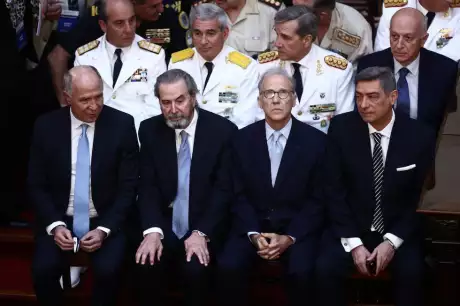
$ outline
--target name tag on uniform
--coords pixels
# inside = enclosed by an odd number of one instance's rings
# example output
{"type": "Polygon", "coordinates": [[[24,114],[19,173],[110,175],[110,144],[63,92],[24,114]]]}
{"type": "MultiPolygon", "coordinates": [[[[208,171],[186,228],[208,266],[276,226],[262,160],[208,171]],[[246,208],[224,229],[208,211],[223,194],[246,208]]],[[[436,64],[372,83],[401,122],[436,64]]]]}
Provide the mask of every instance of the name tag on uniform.
{"type": "Polygon", "coordinates": [[[219,92],[219,98],[218,102],[221,103],[237,103],[238,101],[238,93],[237,93],[230,91],[227,91],[223,92],[219,92]]]}
{"type": "Polygon", "coordinates": [[[79,11],[68,10],[64,10],[60,17],[58,21],[57,30],[58,32],[63,33],[69,32],[76,24],[78,22],[79,12],[79,11]]]}
{"type": "Polygon", "coordinates": [[[16,39],[17,47],[19,51],[23,49],[27,44],[27,39],[26,34],[24,28],[24,24],[22,21],[16,28],[16,39]]]}
{"type": "Polygon", "coordinates": [[[147,69],[145,68],[138,68],[131,77],[130,80],[130,82],[147,82],[147,69]]]}
{"type": "Polygon", "coordinates": [[[334,103],[328,103],[330,104],[325,104],[311,105],[309,108],[310,113],[313,114],[328,112],[332,112],[336,110],[336,104],[334,103]]]}

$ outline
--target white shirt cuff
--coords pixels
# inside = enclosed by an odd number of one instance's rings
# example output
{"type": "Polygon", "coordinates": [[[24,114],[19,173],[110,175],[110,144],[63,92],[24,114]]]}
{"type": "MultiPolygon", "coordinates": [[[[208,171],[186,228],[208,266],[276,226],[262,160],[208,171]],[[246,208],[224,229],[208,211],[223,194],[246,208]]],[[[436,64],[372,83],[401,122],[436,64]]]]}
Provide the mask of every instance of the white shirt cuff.
{"type": "Polygon", "coordinates": [[[210,240],[208,236],[202,232],[197,230],[193,230],[192,232],[196,232],[200,235],[198,236],[204,237],[206,238],[206,242],[210,242],[210,240]]]}
{"type": "Polygon", "coordinates": [[[257,235],[261,233],[258,232],[248,232],[247,234],[250,241],[252,244],[251,235],[257,235]]]}
{"type": "Polygon", "coordinates": [[[385,238],[383,239],[388,239],[393,245],[395,248],[396,249],[397,249],[401,246],[404,241],[400,238],[396,236],[395,235],[390,233],[386,233],[383,237],[385,238]]]}
{"type": "Polygon", "coordinates": [[[58,226],[65,226],[66,228],[66,224],[64,222],[60,221],[55,221],[57,222],[54,222],[47,227],[46,226],[46,231],[48,234],[49,235],[53,235],[52,230],[56,228],[58,226]]]}
{"type": "Polygon", "coordinates": [[[361,239],[357,237],[354,237],[350,238],[341,238],[341,242],[343,247],[346,252],[350,252],[355,248],[359,246],[363,245],[363,243],[361,239]]]}
{"type": "Polygon", "coordinates": [[[143,234],[144,237],[149,234],[152,233],[159,233],[160,235],[160,239],[163,239],[164,237],[162,229],[158,227],[154,227],[150,228],[144,231],[143,234]]]}
{"type": "Polygon", "coordinates": [[[110,235],[111,231],[111,230],[105,227],[99,226],[96,228],[106,233],[107,237],[106,235],[106,238],[110,235]]]}

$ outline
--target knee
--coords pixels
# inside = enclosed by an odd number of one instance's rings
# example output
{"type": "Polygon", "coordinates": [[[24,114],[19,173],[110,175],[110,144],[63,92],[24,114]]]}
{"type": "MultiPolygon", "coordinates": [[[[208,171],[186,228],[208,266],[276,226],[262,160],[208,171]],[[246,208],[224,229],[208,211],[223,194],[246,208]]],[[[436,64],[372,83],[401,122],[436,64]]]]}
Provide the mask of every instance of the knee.
{"type": "Polygon", "coordinates": [[[121,269],[122,264],[123,263],[119,262],[105,261],[107,262],[101,262],[93,263],[92,267],[94,272],[95,277],[99,279],[109,280],[113,280],[117,278],[121,269]]]}
{"type": "Polygon", "coordinates": [[[203,277],[206,272],[206,269],[210,269],[209,264],[208,267],[207,267],[200,263],[199,259],[195,256],[192,256],[190,262],[185,262],[184,267],[184,274],[186,278],[191,279],[198,279],[202,277],[203,277]]]}
{"type": "Polygon", "coordinates": [[[327,257],[329,256],[320,255],[316,260],[314,270],[315,277],[318,281],[327,280],[331,280],[332,278],[336,278],[340,276],[339,274],[340,268],[336,265],[334,261],[332,261],[327,257]]]}
{"type": "Polygon", "coordinates": [[[61,262],[59,262],[56,258],[55,260],[50,258],[35,258],[32,265],[32,274],[34,278],[34,279],[53,278],[59,277],[63,269],[62,270],[61,262]]]}
{"type": "Polygon", "coordinates": [[[415,260],[408,261],[403,265],[397,265],[399,266],[391,271],[396,281],[405,284],[418,284],[423,281],[424,277],[425,267],[424,263],[422,259],[413,259],[415,260]]]}

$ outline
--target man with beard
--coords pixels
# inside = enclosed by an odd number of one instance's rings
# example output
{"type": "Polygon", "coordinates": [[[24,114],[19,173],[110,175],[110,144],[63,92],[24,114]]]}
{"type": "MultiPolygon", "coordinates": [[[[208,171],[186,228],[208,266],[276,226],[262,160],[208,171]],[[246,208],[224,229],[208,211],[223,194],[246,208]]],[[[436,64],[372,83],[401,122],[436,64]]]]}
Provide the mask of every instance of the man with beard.
{"type": "Polygon", "coordinates": [[[140,125],[139,136],[141,145],[140,176],[138,203],[144,238],[136,253],[136,262],[139,266],[140,274],[139,282],[141,305],[168,305],[165,299],[166,271],[173,265],[179,268],[185,288],[185,305],[204,305],[208,287],[208,277],[228,227],[229,203],[232,196],[231,188],[229,143],[233,134],[237,129],[234,124],[220,116],[198,108],[196,99],[198,92],[196,83],[188,73],[178,69],[172,69],[159,76],[155,85],[155,94],[159,100],[162,114],[146,120],[140,125]]]}

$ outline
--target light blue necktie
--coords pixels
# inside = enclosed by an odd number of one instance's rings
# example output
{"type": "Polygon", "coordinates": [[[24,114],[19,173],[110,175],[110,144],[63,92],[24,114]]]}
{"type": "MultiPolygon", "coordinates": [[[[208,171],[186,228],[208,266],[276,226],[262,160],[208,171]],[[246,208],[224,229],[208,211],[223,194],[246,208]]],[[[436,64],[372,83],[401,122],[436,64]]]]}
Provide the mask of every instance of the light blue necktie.
{"type": "Polygon", "coordinates": [[[79,238],[83,237],[89,230],[89,210],[90,188],[90,163],[89,144],[86,132],[88,125],[82,123],[82,133],[78,143],[77,156],[74,201],[73,233],[79,238]]]}
{"type": "Polygon", "coordinates": [[[398,95],[397,106],[397,110],[401,111],[405,114],[409,116],[410,116],[410,99],[409,88],[408,83],[406,77],[409,72],[410,71],[406,68],[404,67],[399,70],[399,78],[397,83],[398,95]]]}
{"type": "Polygon", "coordinates": [[[272,185],[274,186],[282,157],[283,153],[283,148],[280,142],[280,139],[282,135],[280,131],[276,131],[271,135],[269,143],[269,151],[271,166],[271,171],[272,185]]]}
{"type": "Polygon", "coordinates": [[[185,131],[181,131],[181,143],[178,154],[178,185],[177,194],[173,204],[173,212],[172,227],[173,231],[180,240],[189,230],[188,218],[189,220],[189,187],[190,175],[191,157],[187,134],[185,131]]]}

